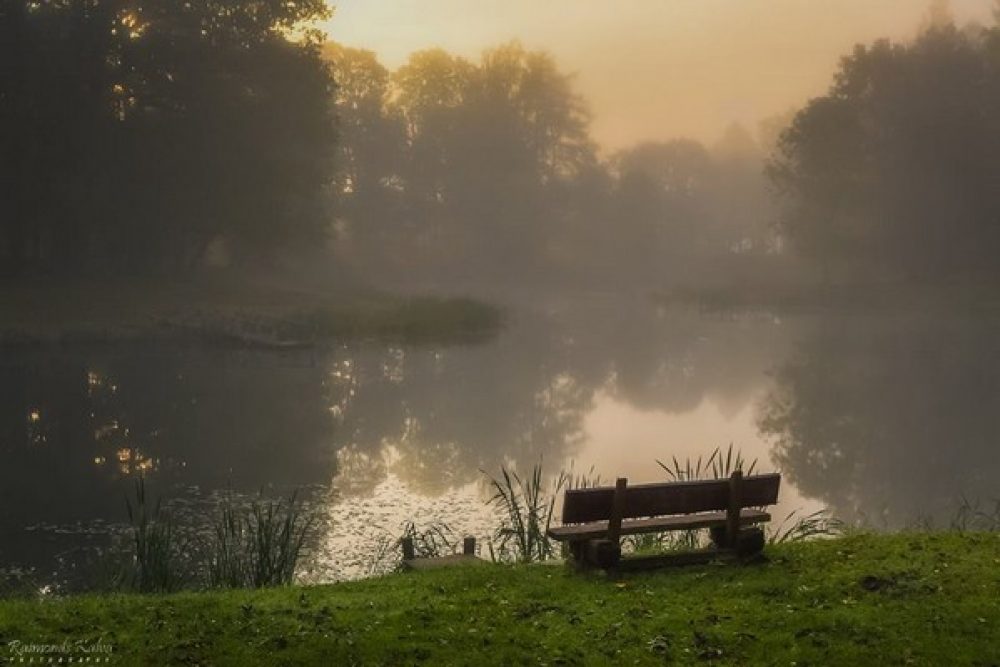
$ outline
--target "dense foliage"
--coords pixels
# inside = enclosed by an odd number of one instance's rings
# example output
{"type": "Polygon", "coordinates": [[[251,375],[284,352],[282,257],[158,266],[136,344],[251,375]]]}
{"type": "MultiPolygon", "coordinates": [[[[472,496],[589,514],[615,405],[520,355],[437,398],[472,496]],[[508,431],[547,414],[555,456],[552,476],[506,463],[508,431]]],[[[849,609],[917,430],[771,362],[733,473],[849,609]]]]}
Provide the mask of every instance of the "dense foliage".
{"type": "Polygon", "coordinates": [[[333,45],[328,51],[341,86],[337,101],[344,131],[337,189],[342,258],[378,271],[427,272],[452,278],[553,277],[610,285],[621,279],[656,285],[671,282],[705,285],[723,276],[728,285],[773,274],[772,283],[789,281],[791,266],[836,281],[973,279],[995,277],[994,257],[1000,248],[1000,194],[994,169],[1000,150],[1000,31],[979,24],[956,28],[943,3],[936,3],[915,39],[858,46],[843,61],[828,93],[809,102],[800,112],[766,121],[757,137],[736,125],[711,147],[686,138],[648,142],[607,155],[590,139],[587,106],[549,56],[511,43],[486,52],[477,63],[437,50],[419,52],[393,73],[368,52],[333,45]],[[791,255],[806,261],[804,265],[779,264],[791,255]],[[763,164],[769,151],[772,157],[765,179],[763,164]]]}
{"type": "Polygon", "coordinates": [[[334,230],[336,262],[381,278],[496,281],[558,278],[570,283],[708,284],[758,279],[792,249],[828,277],[857,281],[995,276],[993,257],[1000,248],[1000,196],[993,168],[1000,154],[1000,30],[980,26],[956,27],[938,5],[916,40],[859,46],[844,60],[830,90],[793,116],[775,118],[756,136],[736,125],[711,147],[683,138],[647,142],[609,155],[590,136],[588,106],[550,56],[513,42],[485,51],[476,62],[435,49],[415,53],[393,72],[370,52],[322,42],[308,26],[330,14],[322,0],[197,0],[3,0],[0,9],[0,260],[7,275],[156,272],[174,274],[224,255],[237,262],[272,259],[291,246],[319,247],[322,235],[334,230]],[[783,205],[779,213],[770,198],[761,165],[774,148],[769,174],[783,205]]]}
{"type": "Polygon", "coordinates": [[[799,113],[783,137],[770,173],[788,203],[779,224],[798,250],[834,275],[873,278],[935,280],[960,276],[996,276],[996,257],[1000,249],[1000,194],[996,169],[1000,154],[1000,32],[973,26],[960,31],[949,21],[938,18],[911,44],[879,41],[870,46],[859,46],[844,60],[828,94],[813,100],[799,113]]]}
{"type": "Polygon", "coordinates": [[[330,101],[332,80],[318,53],[318,38],[307,31],[297,42],[288,38],[328,12],[324,1],[256,0],[238,3],[223,0],[5,0],[0,7],[0,139],[0,256],[8,273],[180,271],[203,260],[210,243],[224,240],[236,259],[269,258],[281,245],[316,237],[326,222],[324,190],[330,179],[334,124],[330,101]]]}

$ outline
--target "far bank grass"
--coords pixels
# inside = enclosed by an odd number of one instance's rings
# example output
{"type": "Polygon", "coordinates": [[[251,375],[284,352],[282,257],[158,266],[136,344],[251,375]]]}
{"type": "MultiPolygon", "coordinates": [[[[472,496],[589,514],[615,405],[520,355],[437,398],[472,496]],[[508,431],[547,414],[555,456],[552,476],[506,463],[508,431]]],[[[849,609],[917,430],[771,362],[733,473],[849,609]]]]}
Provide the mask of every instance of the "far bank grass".
{"type": "Polygon", "coordinates": [[[0,656],[9,656],[9,641],[51,644],[81,640],[114,645],[113,664],[534,665],[730,664],[745,665],[992,665],[1000,663],[1000,533],[859,535],[832,540],[768,546],[766,563],[750,565],[712,565],[609,578],[599,574],[577,574],[561,566],[481,566],[393,575],[379,579],[319,587],[179,594],[167,596],[85,596],[58,600],[0,602],[0,656]]]}
{"type": "Polygon", "coordinates": [[[0,344],[163,342],[198,342],[278,348],[306,346],[332,341],[372,338],[404,342],[458,342],[488,338],[502,325],[502,315],[496,307],[470,299],[388,295],[372,291],[307,288],[271,283],[243,281],[231,276],[185,281],[163,282],[109,282],[0,284],[0,344]]]}

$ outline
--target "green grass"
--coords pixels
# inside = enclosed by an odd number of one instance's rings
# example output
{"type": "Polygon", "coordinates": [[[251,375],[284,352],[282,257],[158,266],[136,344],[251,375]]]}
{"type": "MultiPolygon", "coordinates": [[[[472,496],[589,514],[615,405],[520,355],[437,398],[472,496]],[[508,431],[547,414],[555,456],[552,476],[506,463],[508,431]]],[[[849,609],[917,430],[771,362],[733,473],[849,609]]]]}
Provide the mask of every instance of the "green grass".
{"type": "Polygon", "coordinates": [[[409,296],[404,297],[357,289],[305,287],[228,275],[173,282],[111,282],[87,281],[72,283],[45,282],[0,285],[0,343],[108,343],[162,341],[214,343],[225,345],[280,348],[306,346],[331,340],[372,338],[403,342],[458,342],[479,340],[495,334],[503,323],[499,309],[470,299],[409,296]]]}
{"type": "Polygon", "coordinates": [[[12,641],[40,644],[99,640],[114,647],[113,664],[361,664],[508,665],[605,664],[946,665],[992,665],[1000,662],[1000,534],[948,532],[877,536],[862,534],[835,539],[767,546],[767,562],[750,565],[711,565],[608,578],[599,574],[577,574],[560,565],[480,566],[400,574],[360,582],[317,587],[219,591],[158,596],[84,596],[53,600],[0,602],[0,657],[12,641]]]}

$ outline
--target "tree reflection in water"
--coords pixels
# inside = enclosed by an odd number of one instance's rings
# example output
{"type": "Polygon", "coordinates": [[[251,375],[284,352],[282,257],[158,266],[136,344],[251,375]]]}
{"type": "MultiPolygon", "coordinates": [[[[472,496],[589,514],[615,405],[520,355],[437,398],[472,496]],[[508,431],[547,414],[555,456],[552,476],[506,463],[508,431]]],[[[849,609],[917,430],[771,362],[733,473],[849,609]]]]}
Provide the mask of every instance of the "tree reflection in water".
{"type": "MultiPolygon", "coordinates": [[[[768,314],[708,315],[692,309],[658,309],[645,300],[595,299],[553,302],[518,309],[509,329],[492,342],[466,346],[400,346],[374,342],[296,353],[186,348],[19,350],[0,369],[0,524],[4,563],[34,563],[80,542],[79,533],[56,531],[77,522],[120,521],[127,480],[141,470],[163,495],[209,497],[222,490],[283,493],[294,487],[312,487],[319,502],[352,516],[391,489],[398,510],[418,513],[436,497],[454,499],[503,465],[527,469],[540,460],[553,472],[600,449],[603,460],[642,461],[667,458],[673,453],[633,443],[628,415],[659,415],[665,428],[680,428],[710,415],[743,421],[757,397],[760,437],[773,443],[772,458],[798,493],[821,500],[846,518],[869,517],[876,524],[900,525],[922,514],[947,514],[963,496],[987,500],[996,494],[999,465],[992,454],[1000,404],[996,327],[966,318],[899,318],[834,315],[780,319],[768,314]],[[601,423],[602,442],[594,442],[587,421],[611,401],[624,407],[615,423],[601,423]]],[[[767,455],[763,439],[737,443],[749,456],[767,455]]],[[[731,439],[691,443],[692,450],[707,452],[731,439]]],[[[740,425],[743,440],[757,437],[740,425]]],[[[736,422],[717,430],[728,436],[736,422]]]]}
{"type": "Polygon", "coordinates": [[[984,502],[1000,496],[1000,462],[995,454],[1000,429],[1000,340],[997,326],[968,317],[933,318],[928,316],[896,319],[826,317],[805,327],[798,345],[776,375],[776,386],[760,409],[759,428],[774,441],[774,459],[802,493],[820,498],[844,518],[865,520],[877,527],[900,527],[926,518],[945,523],[956,511],[963,497],[984,502]]]}

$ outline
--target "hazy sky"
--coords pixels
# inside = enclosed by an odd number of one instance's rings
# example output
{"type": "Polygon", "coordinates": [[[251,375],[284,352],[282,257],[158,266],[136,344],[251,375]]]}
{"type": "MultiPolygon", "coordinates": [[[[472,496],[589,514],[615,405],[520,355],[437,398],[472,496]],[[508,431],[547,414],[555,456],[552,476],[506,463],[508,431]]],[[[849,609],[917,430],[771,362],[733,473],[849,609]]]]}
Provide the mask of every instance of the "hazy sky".
{"type": "MultiPolygon", "coordinates": [[[[577,87],[592,104],[595,137],[609,147],[619,147],[639,140],[688,136],[712,142],[730,122],[741,121],[755,130],[758,120],[794,107],[825,90],[841,56],[855,44],[881,37],[903,38],[913,35],[926,13],[931,0],[334,0],[336,15],[326,28],[332,40],[376,51],[385,65],[395,68],[414,50],[435,46],[475,59],[484,48],[512,39],[554,53],[564,71],[576,73],[577,87]]],[[[952,10],[960,24],[969,21],[992,22],[993,0],[952,0],[952,10]]]]}

